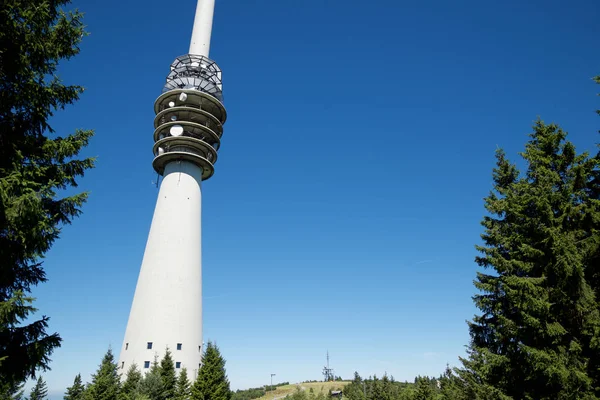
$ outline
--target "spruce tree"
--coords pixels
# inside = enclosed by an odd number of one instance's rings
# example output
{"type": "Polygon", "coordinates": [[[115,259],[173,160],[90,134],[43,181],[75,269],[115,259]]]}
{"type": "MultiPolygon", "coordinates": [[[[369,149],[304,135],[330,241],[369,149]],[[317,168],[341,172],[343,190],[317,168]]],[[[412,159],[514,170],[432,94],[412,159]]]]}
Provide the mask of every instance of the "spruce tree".
{"type": "Polygon", "coordinates": [[[135,363],[130,366],[127,372],[125,381],[123,383],[120,391],[119,398],[122,400],[134,400],[139,391],[140,384],[143,378],[141,373],[137,367],[135,363]]]}
{"type": "Polygon", "coordinates": [[[369,390],[368,389],[369,398],[376,400],[382,399],[384,395],[383,389],[383,385],[381,381],[377,376],[378,375],[373,375],[372,381],[369,390]]]}
{"type": "Polygon", "coordinates": [[[10,400],[26,400],[25,391],[24,389],[25,383],[22,383],[12,388],[14,389],[4,392],[2,397],[6,398],[10,400]]]}
{"type": "Polygon", "coordinates": [[[590,359],[600,357],[597,346],[600,321],[594,293],[585,278],[586,263],[590,250],[590,233],[581,222],[589,218],[589,186],[598,163],[586,154],[577,154],[572,143],[566,141],[566,133],[554,124],[547,125],[538,120],[522,155],[527,164],[527,171],[523,176],[500,149],[497,153],[497,165],[494,171],[494,190],[485,200],[485,208],[489,213],[482,221],[485,231],[482,237],[484,245],[476,247],[483,255],[475,261],[492,273],[478,273],[475,285],[481,293],[474,296],[475,305],[483,312],[469,323],[471,339],[468,359],[463,359],[464,369],[459,374],[478,398],[550,399],[595,398],[590,359]]]}
{"type": "Polygon", "coordinates": [[[174,396],[176,383],[177,379],[174,362],[170,351],[167,346],[165,354],[163,358],[160,363],[160,374],[163,384],[163,399],[170,399],[174,396]]]}
{"type": "Polygon", "coordinates": [[[102,361],[96,373],[92,377],[92,381],[88,388],[87,387],[86,399],[93,400],[117,400],[120,389],[120,379],[114,357],[111,349],[109,348],[102,361]]]}
{"type": "Polygon", "coordinates": [[[47,386],[45,382],[41,376],[37,378],[37,380],[35,385],[33,387],[30,394],[29,400],[42,400],[46,399],[48,390],[47,391],[47,386]]]}
{"type": "Polygon", "coordinates": [[[432,387],[429,379],[425,377],[418,377],[416,380],[416,392],[413,400],[434,400],[434,391],[432,387]]]}
{"type": "Polygon", "coordinates": [[[58,237],[62,226],[71,222],[80,212],[80,208],[86,199],[86,194],[69,191],[71,195],[65,197],[65,190],[77,186],[76,179],[93,166],[93,159],[77,159],[78,152],[86,146],[92,135],[91,131],[77,131],[71,135],[61,135],[53,130],[48,122],[55,112],[76,101],[84,89],[79,86],[65,86],[55,74],[59,63],[78,54],[80,41],[85,34],[81,12],[64,13],[61,8],[69,4],[70,0],[41,1],[1,0],[0,5],[0,293],[0,397],[14,392],[17,386],[29,378],[34,378],[37,370],[47,370],[53,350],[60,345],[61,339],[57,333],[47,333],[49,317],[34,318],[34,299],[29,295],[33,287],[45,281],[46,277],[41,260],[58,237]]]}
{"type": "Polygon", "coordinates": [[[394,377],[389,378],[386,371],[381,379],[381,383],[383,387],[383,393],[380,400],[396,400],[398,397],[398,391],[396,385],[394,385],[394,377]]]}
{"type": "Polygon", "coordinates": [[[345,397],[351,400],[366,400],[364,394],[363,380],[362,379],[358,372],[354,372],[354,374],[352,382],[344,387],[343,392],[345,397]]]}
{"type": "Polygon", "coordinates": [[[447,365],[445,370],[439,380],[440,382],[440,400],[470,400],[469,397],[466,397],[465,392],[464,385],[458,376],[454,374],[451,368],[447,365]]]}
{"type": "Polygon", "coordinates": [[[144,376],[144,379],[140,382],[139,391],[141,395],[147,396],[151,400],[160,400],[164,399],[164,384],[161,376],[160,367],[157,356],[156,355],[149,372],[144,376]]]}
{"type": "MultiPolygon", "coordinates": [[[[599,311],[600,309],[600,240],[599,236],[600,228],[600,168],[600,151],[598,151],[595,156],[596,168],[590,183],[588,207],[587,217],[584,221],[584,228],[590,233],[587,242],[590,248],[585,261],[586,267],[585,276],[594,291],[599,311]]],[[[593,385],[599,398],[600,398],[600,357],[594,358],[594,352],[587,355],[590,357],[590,376],[593,380],[593,385]]],[[[600,84],[600,76],[596,76],[594,79],[597,84],[600,84]]],[[[600,115],[600,109],[595,111],[600,115]]],[[[600,149],[600,143],[596,146],[600,149]]]]}
{"type": "Polygon", "coordinates": [[[187,376],[187,368],[182,368],[177,379],[174,399],[179,400],[188,400],[190,397],[190,382],[187,376]]]}
{"type": "Polygon", "coordinates": [[[72,386],[68,387],[64,396],[64,400],[82,400],[85,392],[85,387],[82,382],[81,375],[77,374],[75,378],[72,386]]]}
{"type": "Polygon", "coordinates": [[[226,375],[225,364],[226,362],[222,356],[216,344],[209,342],[203,355],[202,364],[196,380],[193,385],[191,392],[191,398],[195,400],[230,400],[231,394],[229,382],[226,375]]]}

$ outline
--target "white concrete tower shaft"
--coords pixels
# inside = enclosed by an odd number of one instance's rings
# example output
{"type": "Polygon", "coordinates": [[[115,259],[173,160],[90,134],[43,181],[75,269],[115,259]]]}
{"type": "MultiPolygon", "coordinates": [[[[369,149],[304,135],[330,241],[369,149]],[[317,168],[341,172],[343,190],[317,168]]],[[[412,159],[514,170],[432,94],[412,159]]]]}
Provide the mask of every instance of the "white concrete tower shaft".
{"type": "Polygon", "coordinates": [[[153,168],[163,176],[138,279],[118,363],[124,378],[131,365],[136,364],[143,373],[147,372],[155,358],[162,359],[167,348],[171,351],[176,369],[187,368],[189,380],[195,380],[200,364],[203,349],[202,334],[202,271],[201,226],[202,182],[213,175],[226,115],[222,95],[221,69],[208,57],[215,0],[198,0],[189,54],[178,57],[172,64],[162,93],[155,102],[153,168]]]}
{"type": "Polygon", "coordinates": [[[197,4],[194,21],[189,51],[190,54],[199,55],[209,57],[210,43],[212,32],[213,16],[214,12],[215,0],[199,0],[197,4]]]}

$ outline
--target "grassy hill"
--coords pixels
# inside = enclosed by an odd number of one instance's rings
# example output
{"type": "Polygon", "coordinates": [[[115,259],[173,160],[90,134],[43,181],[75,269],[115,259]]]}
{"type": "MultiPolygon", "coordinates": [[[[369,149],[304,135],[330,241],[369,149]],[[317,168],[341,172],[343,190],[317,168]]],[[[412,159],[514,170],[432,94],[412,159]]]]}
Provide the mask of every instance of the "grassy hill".
{"type": "Polygon", "coordinates": [[[328,393],[330,389],[334,390],[341,389],[347,384],[350,382],[349,381],[337,381],[333,382],[316,382],[292,384],[276,387],[274,391],[270,391],[264,396],[259,398],[258,400],[271,400],[274,398],[278,399],[282,399],[286,396],[293,393],[297,390],[304,390],[308,391],[312,388],[315,393],[323,392],[328,393]]]}

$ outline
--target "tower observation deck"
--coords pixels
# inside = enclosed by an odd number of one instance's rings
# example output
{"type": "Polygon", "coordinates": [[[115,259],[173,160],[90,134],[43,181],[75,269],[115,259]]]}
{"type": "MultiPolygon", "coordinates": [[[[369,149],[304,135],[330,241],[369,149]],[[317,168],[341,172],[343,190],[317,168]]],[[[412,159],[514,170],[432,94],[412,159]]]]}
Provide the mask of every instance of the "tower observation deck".
{"type": "Polygon", "coordinates": [[[120,354],[118,365],[123,380],[130,366],[136,365],[142,373],[146,373],[155,359],[161,360],[167,348],[171,351],[177,372],[186,367],[189,380],[195,380],[200,366],[203,349],[202,332],[202,261],[201,228],[202,182],[213,175],[227,114],[223,102],[222,73],[217,64],[208,57],[214,7],[214,0],[198,0],[189,54],[177,57],[171,65],[163,90],[154,103],[153,169],[162,176],[157,200],[120,354]]]}
{"type": "Polygon", "coordinates": [[[153,167],[159,174],[163,175],[166,163],[176,160],[184,160],[195,164],[203,170],[202,179],[206,180],[212,176],[223,131],[223,124],[226,119],[226,111],[223,105],[221,70],[215,62],[204,56],[188,54],[177,58],[173,63],[161,96],[155,102],[154,108],[156,115],[154,122],[154,156],[153,167]]]}

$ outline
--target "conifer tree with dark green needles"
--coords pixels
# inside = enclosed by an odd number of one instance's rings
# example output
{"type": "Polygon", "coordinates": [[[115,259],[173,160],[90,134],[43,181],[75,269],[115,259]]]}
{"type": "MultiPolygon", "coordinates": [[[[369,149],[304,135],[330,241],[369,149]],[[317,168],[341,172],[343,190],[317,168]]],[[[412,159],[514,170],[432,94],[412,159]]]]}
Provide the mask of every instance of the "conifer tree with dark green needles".
{"type": "Polygon", "coordinates": [[[148,371],[145,375],[139,386],[139,393],[147,397],[151,400],[160,400],[164,399],[164,384],[161,376],[160,365],[158,361],[158,357],[156,355],[149,372],[148,371]]]}
{"type": "Polygon", "coordinates": [[[591,399],[598,395],[591,360],[600,358],[598,350],[600,327],[600,315],[594,292],[585,277],[592,251],[597,250],[598,232],[591,232],[584,221],[600,219],[597,207],[591,207],[590,186],[598,167],[597,160],[586,153],[577,154],[574,144],[566,140],[567,134],[555,124],[546,124],[538,119],[522,156],[527,164],[526,174],[521,174],[515,165],[510,163],[502,150],[497,151],[497,164],[493,172],[494,189],[485,200],[485,207],[489,214],[483,218],[483,245],[476,247],[483,254],[475,260],[490,273],[478,272],[475,284],[480,293],[474,296],[475,303],[482,313],[469,323],[471,339],[468,358],[463,360],[465,369],[459,372],[460,377],[471,386],[476,398],[505,399],[591,399]]]}
{"type": "Polygon", "coordinates": [[[179,400],[187,400],[190,398],[191,390],[190,386],[191,384],[188,378],[187,373],[187,368],[182,368],[177,379],[174,399],[179,400]]]}
{"type": "Polygon", "coordinates": [[[117,400],[120,389],[120,378],[117,365],[114,360],[114,356],[110,347],[104,356],[100,365],[96,373],[92,375],[92,381],[86,391],[85,398],[91,400],[117,400]]]}
{"type": "Polygon", "coordinates": [[[396,390],[396,386],[392,384],[386,372],[384,374],[381,380],[382,392],[381,396],[381,400],[394,400],[398,398],[398,394],[396,390]]]}
{"type": "Polygon", "coordinates": [[[447,365],[446,369],[440,378],[440,400],[470,400],[476,397],[469,398],[466,394],[465,385],[456,374],[454,374],[452,369],[447,365]]]}
{"type": "Polygon", "coordinates": [[[226,374],[225,365],[226,362],[222,356],[216,344],[209,342],[203,355],[202,361],[202,365],[199,371],[198,376],[192,387],[191,396],[192,400],[230,400],[232,395],[228,379],[226,374]]]}
{"type": "Polygon", "coordinates": [[[24,388],[25,384],[25,382],[23,382],[12,389],[12,390],[4,392],[2,396],[10,400],[26,400],[25,392],[24,388]]]}
{"type": "Polygon", "coordinates": [[[61,8],[70,4],[69,0],[40,1],[2,0],[0,4],[0,304],[0,397],[12,396],[23,381],[36,376],[36,370],[49,370],[50,356],[62,341],[58,333],[47,333],[49,317],[32,317],[36,311],[30,294],[33,287],[47,280],[41,260],[58,238],[62,227],[79,215],[88,193],[78,193],[69,189],[77,187],[77,179],[94,164],[91,158],[77,158],[81,150],[86,147],[94,132],[78,130],[71,134],[54,131],[49,123],[55,112],[77,101],[83,90],[82,86],[65,86],[55,73],[60,63],[78,54],[80,41],[86,34],[80,12],[64,12],[61,8]]]}
{"type": "MultiPolygon", "coordinates": [[[[586,266],[585,276],[594,292],[599,311],[600,309],[600,241],[598,233],[600,230],[600,219],[598,210],[600,209],[600,168],[596,168],[592,175],[592,179],[589,192],[589,200],[587,204],[589,211],[584,214],[588,217],[584,221],[584,227],[590,233],[587,241],[589,245],[589,252],[586,252],[586,258],[585,262],[586,266]]],[[[590,376],[593,380],[596,394],[600,399],[600,357],[595,357],[593,352],[587,355],[590,359],[590,376]]],[[[600,165],[600,142],[597,146],[599,151],[595,154],[596,165],[600,165]]],[[[600,85],[600,76],[595,76],[594,81],[600,85]]],[[[600,115],[600,109],[595,111],[600,115]]]]}
{"type": "Polygon", "coordinates": [[[160,374],[163,384],[163,399],[165,400],[170,399],[174,396],[176,383],[177,379],[175,367],[171,353],[167,346],[165,354],[160,363],[160,374]]]}
{"type": "Polygon", "coordinates": [[[35,385],[32,388],[30,394],[29,400],[43,400],[47,398],[48,391],[46,383],[40,375],[37,380],[35,385]]]}
{"type": "Polygon", "coordinates": [[[119,398],[121,400],[134,400],[139,393],[139,389],[141,382],[143,378],[142,374],[135,363],[131,365],[126,374],[126,378],[121,387],[119,398]]]}
{"type": "Polygon", "coordinates": [[[414,400],[435,400],[434,390],[431,385],[429,379],[422,377],[418,377],[416,381],[416,392],[415,390],[414,400]]]}
{"type": "Polygon", "coordinates": [[[370,390],[368,391],[370,399],[380,399],[384,397],[383,385],[380,379],[375,375],[374,375],[372,379],[370,390]]]}
{"type": "Polygon", "coordinates": [[[85,392],[85,387],[82,382],[81,375],[77,374],[75,378],[72,386],[68,387],[64,396],[64,400],[82,400],[85,392]]]}

